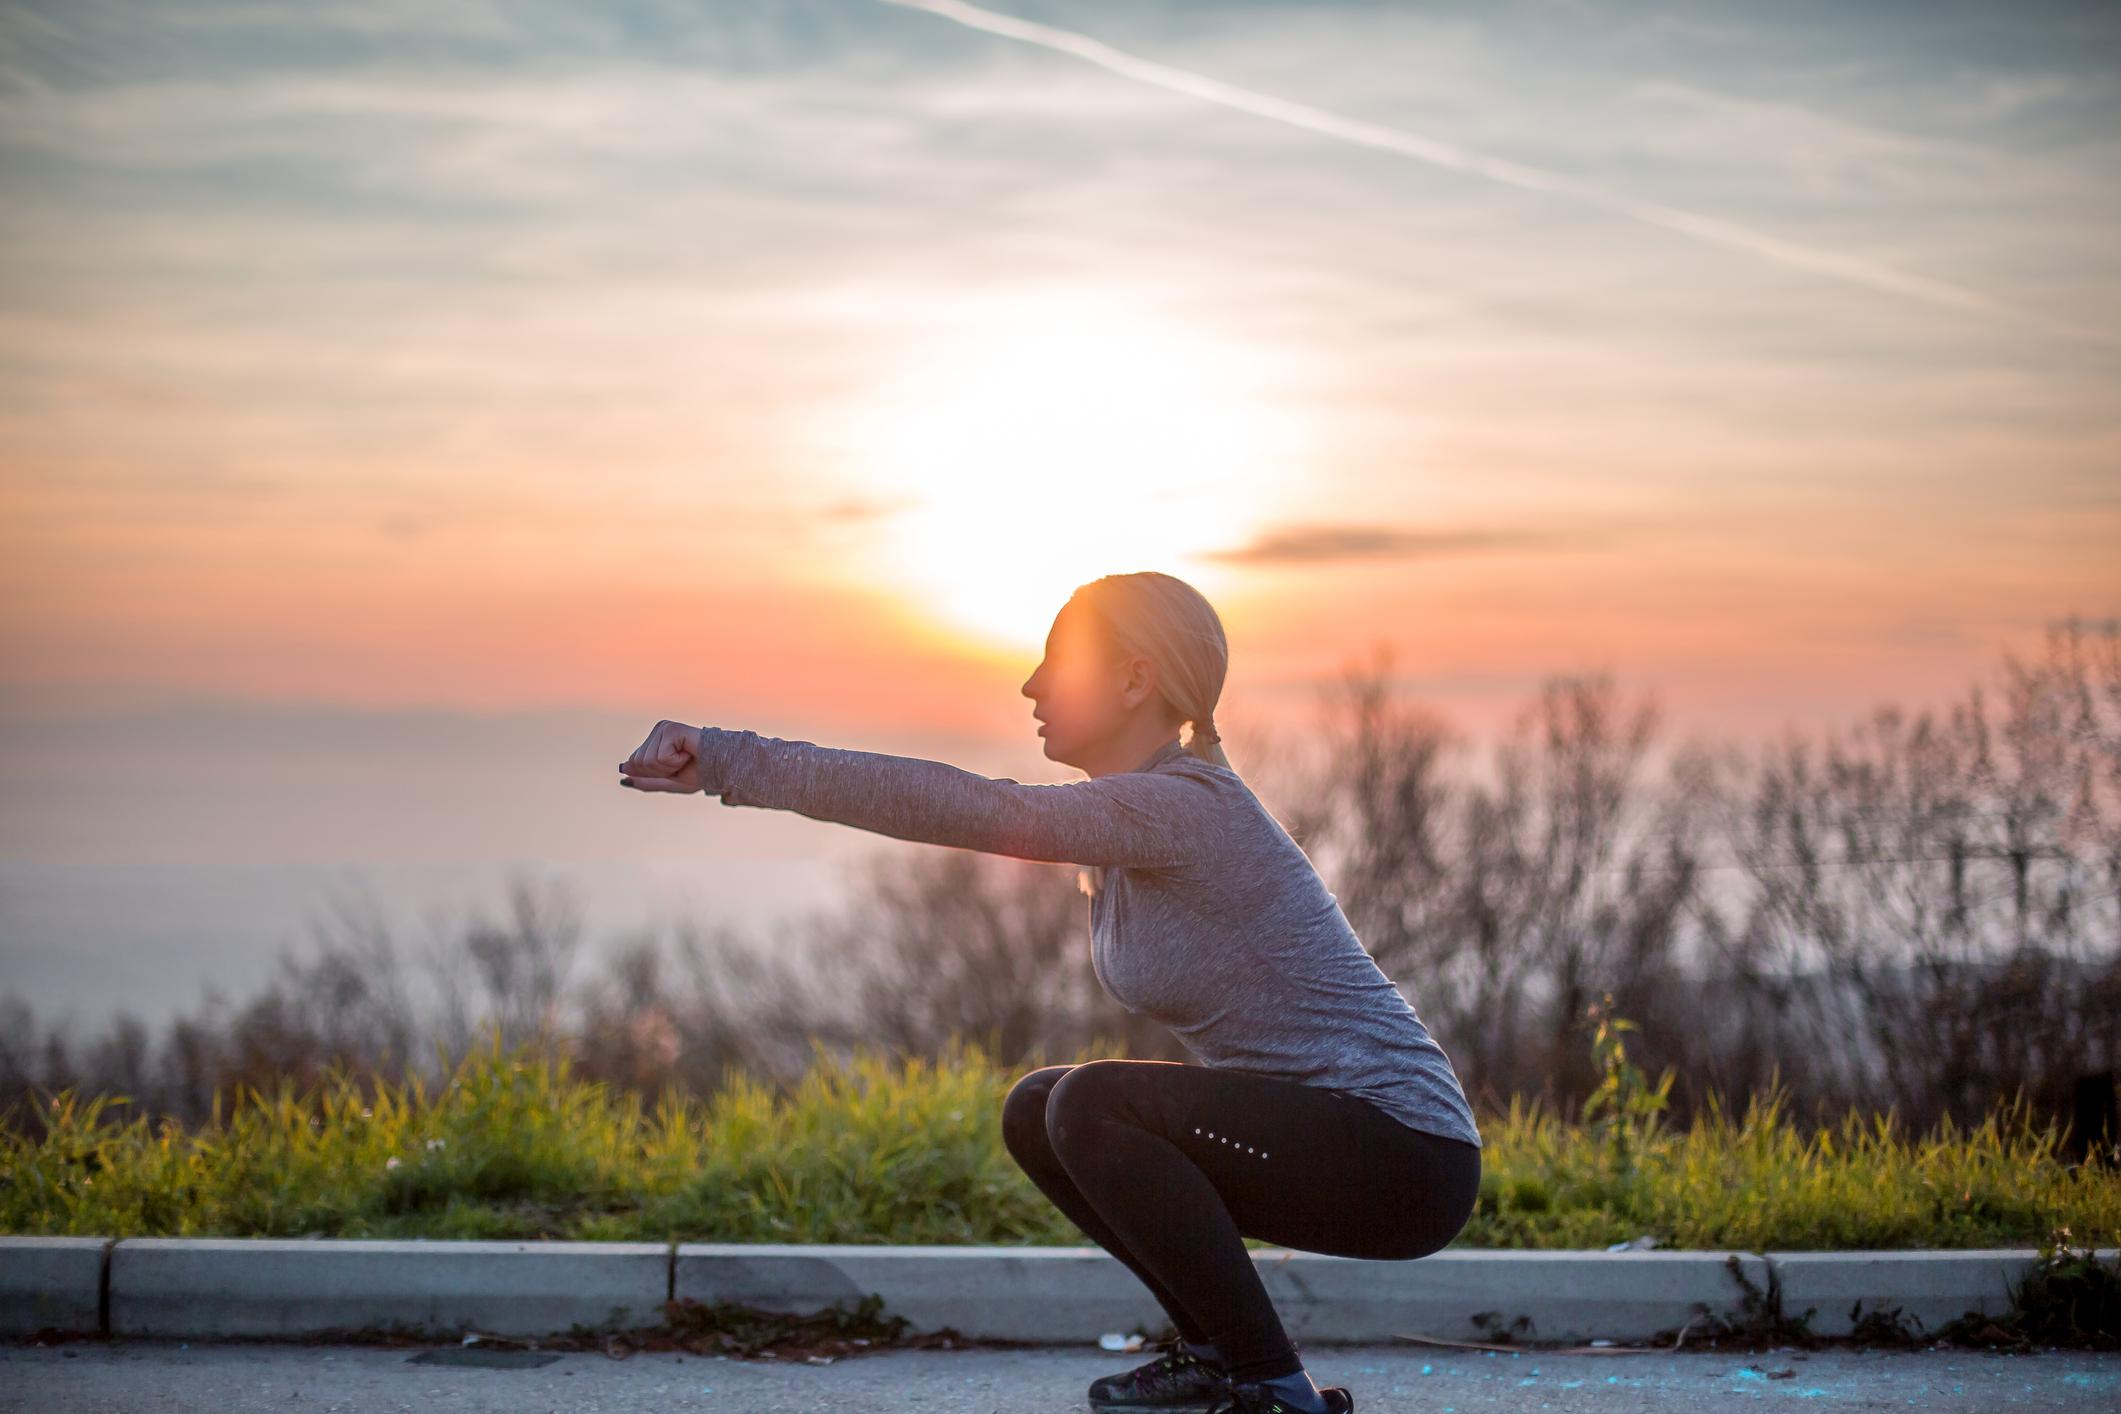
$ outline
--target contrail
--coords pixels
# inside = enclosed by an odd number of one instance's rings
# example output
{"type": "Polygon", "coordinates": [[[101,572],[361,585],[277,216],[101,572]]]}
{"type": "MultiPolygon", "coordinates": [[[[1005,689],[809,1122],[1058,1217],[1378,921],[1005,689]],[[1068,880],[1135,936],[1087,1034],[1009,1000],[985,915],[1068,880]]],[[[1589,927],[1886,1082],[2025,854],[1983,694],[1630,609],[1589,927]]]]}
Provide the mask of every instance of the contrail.
{"type": "Polygon", "coordinates": [[[2121,347],[2121,336],[2110,330],[2079,326],[2033,314],[1964,287],[1916,275],[1855,256],[1793,242],[1707,216],[1611,192],[1557,173],[1477,153],[1422,135],[1359,120],[1243,88],[1122,52],[1094,38],[951,0],[881,0],[885,3],[926,11],[966,26],[1068,53],[1128,77],[1340,139],[1393,152],[1518,187],[1564,195],[1657,226],[1730,247],[1785,265],[1937,305],[1986,315],[2053,334],[2121,347]]]}

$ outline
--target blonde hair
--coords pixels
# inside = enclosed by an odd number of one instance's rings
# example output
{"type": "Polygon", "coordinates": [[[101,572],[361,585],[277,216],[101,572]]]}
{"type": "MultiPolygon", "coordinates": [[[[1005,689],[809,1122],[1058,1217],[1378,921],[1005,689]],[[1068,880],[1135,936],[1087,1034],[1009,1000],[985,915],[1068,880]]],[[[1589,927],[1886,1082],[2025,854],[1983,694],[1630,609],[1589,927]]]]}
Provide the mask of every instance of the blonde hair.
{"type": "MultiPolygon", "coordinates": [[[[1146,656],[1156,665],[1159,693],[1190,729],[1182,744],[1193,756],[1231,770],[1213,715],[1228,673],[1228,644],[1219,616],[1206,598],[1182,579],[1156,571],[1107,574],[1077,587],[1070,597],[1101,625],[1115,656],[1146,656]]],[[[1077,876],[1082,892],[1094,896],[1103,888],[1104,867],[1086,865],[1077,876]]]]}

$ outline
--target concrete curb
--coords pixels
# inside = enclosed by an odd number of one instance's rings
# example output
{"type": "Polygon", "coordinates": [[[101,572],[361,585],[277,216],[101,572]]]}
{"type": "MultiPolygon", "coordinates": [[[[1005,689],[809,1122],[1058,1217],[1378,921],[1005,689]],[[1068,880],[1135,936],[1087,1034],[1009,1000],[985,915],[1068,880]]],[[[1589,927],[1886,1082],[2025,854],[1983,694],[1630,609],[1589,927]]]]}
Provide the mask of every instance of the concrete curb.
{"type": "Polygon", "coordinates": [[[122,1240],[111,1248],[107,1330],[115,1335],[285,1337],[330,1330],[386,1327],[425,1332],[479,1331],[514,1336],[558,1334],[579,1326],[655,1324],[669,1295],[670,1253],[667,1244],[503,1241],[450,1242],[274,1239],[147,1239],[122,1240]]]}
{"type": "MultiPolygon", "coordinates": [[[[1780,1284],[1779,1300],[1783,1313],[1792,1320],[1809,1317],[1808,1328],[1821,1335],[1849,1335],[1866,1316],[1882,1316],[1896,1310],[1922,1330],[1934,1329],[1974,1308],[1993,1315],[2009,1310],[2009,1286],[2019,1279],[2033,1254],[2017,1249],[1962,1249],[1950,1250],[1815,1251],[1774,1253],[1780,1284]]],[[[2115,1260],[2116,1249],[2095,1249],[2101,1262],[2115,1260]]]]}
{"type": "MultiPolygon", "coordinates": [[[[189,1338],[310,1336],[367,1330],[455,1336],[471,1331],[518,1336],[564,1335],[574,1329],[656,1325],[671,1296],[799,1314],[854,1306],[871,1293],[918,1332],[951,1327],[967,1338],[1086,1343],[1109,1331],[1159,1331],[1166,1318],[1130,1272],[1102,1248],[765,1244],[0,1237],[0,1335],[19,1336],[43,1330],[189,1338]]],[[[1785,1252],[1493,1250],[1451,1247],[1413,1262],[1372,1261],[1273,1248],[1252,1255],[1292,1337],[1309,1343],[1384,1342],[1401,1333],[1474,1340],[1639,1342],[1722,1321],[1743,1326],[1774,1310],[1822,1335],[1846,1335],[1867,1319],[1884,1319],[1919,1337],[1970,1311],[1999,1316],[2010,1309],[2010,1285],[2038,1260],[2036,1249],[1785,1252]]],[[[2121,1248],[2102,1248],[2097,1259],[2121,1264],[2121,1248]]]]}
{"type": "Polygon", "coordinates": [[[111,1239],[95,1237],[32,1237],[0,1236],[0,1333],[14,1335],[46,1328],[68,1331],[107,1329],[105,1276],[111,1239]]]}

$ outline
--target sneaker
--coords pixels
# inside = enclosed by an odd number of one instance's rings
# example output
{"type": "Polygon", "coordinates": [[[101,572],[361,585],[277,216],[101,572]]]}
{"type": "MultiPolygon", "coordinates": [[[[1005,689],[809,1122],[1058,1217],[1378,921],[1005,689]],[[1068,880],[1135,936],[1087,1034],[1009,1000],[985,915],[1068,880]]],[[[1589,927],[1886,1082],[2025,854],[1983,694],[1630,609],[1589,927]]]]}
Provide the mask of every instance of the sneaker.
{"type": "Polygon", "coordinates": [[[1099,1378],[1089,1386],[1089,1404],[1093,1410],[1124,1414],[1128,1411],[1184,1411],[1188,1414],[1204,1414],[1226,1394],[1229,1379],[1223,1370],[1200,1360],[1188,1351],[1180,1338],[1174,1336],[1155,1344],[1164,1353],[1133,1370],[1099,1378]]]}
{"type": "MultiPolygon", "coordinates": [[[[1281,1400],[1276,1392],[1259,1383],[1242,1383],[1227,1381],[1224,1396],[1211,1406],[1206,1414],[1296,1414],[1295,1410],[1281,1400]]],[[[1345,1387],[1334,1385],[1318,1387],[1328,1414],[1352,1414],[1354,1403],[1352,1392],[1345,1387]]]]}

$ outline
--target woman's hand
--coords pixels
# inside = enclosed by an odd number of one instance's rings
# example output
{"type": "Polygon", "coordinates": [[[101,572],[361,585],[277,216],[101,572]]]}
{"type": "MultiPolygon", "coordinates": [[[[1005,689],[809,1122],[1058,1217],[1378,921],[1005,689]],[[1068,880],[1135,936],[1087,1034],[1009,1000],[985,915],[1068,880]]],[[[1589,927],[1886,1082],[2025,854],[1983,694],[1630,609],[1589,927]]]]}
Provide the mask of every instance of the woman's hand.
{"type": "Polygon", "coordinates": [[[686,793],[701,790],[696,767],[701,728],[682,723],[665,720],[659,722],[640,746],[619,766],[621,786],[639,790],[686,793]]]}

